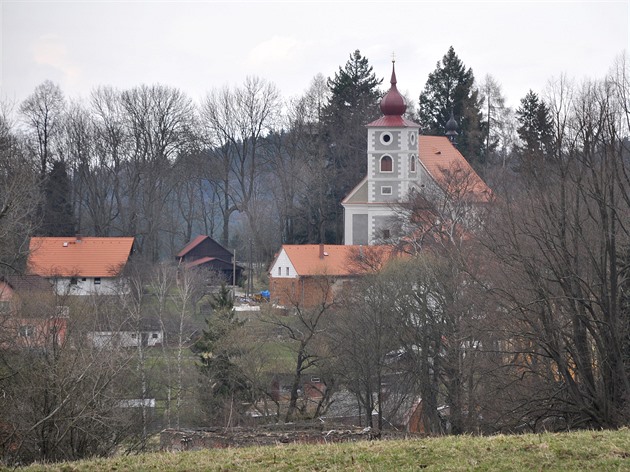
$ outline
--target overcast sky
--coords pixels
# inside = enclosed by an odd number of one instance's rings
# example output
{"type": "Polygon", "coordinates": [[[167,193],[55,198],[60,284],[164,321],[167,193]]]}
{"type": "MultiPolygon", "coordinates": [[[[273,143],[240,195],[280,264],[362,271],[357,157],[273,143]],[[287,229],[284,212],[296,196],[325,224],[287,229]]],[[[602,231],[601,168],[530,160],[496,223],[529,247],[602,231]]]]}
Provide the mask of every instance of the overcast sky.
{"type": "Polygon", "coordinates": [[[466,66],[472,68],[478,82],[489,73],[501,84],[509,105],[515,106],[530,88],[542,93],[549,79],[565,73],[576,80],[603,77],[618,56],[629,49],[629,0],[571,1],[320,1],[198,1],[194,2],[154,1],[26,1],[0,0],[1,52],[0,97],[19,103],[47,78],[59,84],[68,98],[87,98],[94,86],[107,85],[122,88],[158,83],[180,88],[197,102],[213,87],[241,84],[247,75],[256,75],[276,84],[286,98],[302,94],[318,72],[330,78],[357,48],[368,58],[378,77],[390,78],[392,51],[395,55],[399,89],[416,101],[428,77],[451,44],[466,66]]]}

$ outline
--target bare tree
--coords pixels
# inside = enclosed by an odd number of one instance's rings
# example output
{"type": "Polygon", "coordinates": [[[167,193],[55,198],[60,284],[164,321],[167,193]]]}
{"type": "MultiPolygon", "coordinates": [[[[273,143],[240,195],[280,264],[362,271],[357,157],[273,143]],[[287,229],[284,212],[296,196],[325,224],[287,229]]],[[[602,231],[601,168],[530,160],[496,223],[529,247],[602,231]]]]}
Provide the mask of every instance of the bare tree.
{"type": "Polygon", "coordinates": [[[206,130],[207,141],[213,149],[209,165],[210,175],[220,192],[221,209],[223,221],[222,242],[226,245],[229,241],[229,224],[231,215],[236,211],[243,212],[250,221],[250,227],[255,228],[255,214],[251,205],[260,195],[260,177],[264,169],[263,163],[266,159],[263,147],[263,138],[274,128],[280,104],[279,92],[274,85],[255,77],[248,77],[242,87],[231,89],[227,87],[209,93],[202,107],[202,117],[206,130]]]}
{"type": "Polygon", "coordinates": [[[517,185],[513,182],[495,219],[489,222],[486,240],[497,259],[500,272],[494,283],[510,321],[509,335],[505,341],[513,350],[511,354],[522,361],[521,368],[513,371],[515,376],[528,372],[538,377],[545,387],[537,392],[556,392],[521,401],[520,411],[532,422],[555,416],[574,426],[616,427],[628,422],[627,396],[630,385],[627,367],[628,324],[624,298],[627,291],[627,254],[630,241],[626,222],[630,216],[628,174],[627,116],[622,105],[623,91],[628,84],[615,80],[585,83],[577,90],[564,78],[554,83],[550,95],[555,127],[556,157],[553,162],[538,162],[517,185]]]}
{"type": "MultiPolygon", "coordinates": [[[[317,299],[313,306],[305,306],[300,298],[300,294],[295,295],[288,315],[271,307],[265,321],[278,328],[288,340],[291,350],[295,352],[296,362],[292,377],[289,402],[285,418],[287,422],[295,419],[298,413],[302,416],[307,415],[307,402],[298,406],[299,392],[305,372],[310,370],[311,372],[322,364],[326,356],[325,342],[330,326],[335,304],[334,299],[330,296],[335,281],[333,277],[322,276],[313,281],[311,286],[317,299]]],[[[331,387],[328,396],[333,391],[331,387]]]]}
{"type": "Polygon", "coordinates": [[[61,132],[65,105],[65,99],[59,86],[47,80],[36,87],[35,91],[21,104],[19,110],[27,129],[29,137],[29,146],[34,156],[38,158],[41,179],[44,179],[55,151],[55,141],[61,132]]]}
{"type": "Polygon", "coordinates": [[[10,122],[4,109],[0,109],[0,273],[17,272],[22,270],[28,248],[28,239],[37,225],[37,210],[39,206],[40,196],[37,171],[29,161],[19,139],[14,133],[10,122]]]}

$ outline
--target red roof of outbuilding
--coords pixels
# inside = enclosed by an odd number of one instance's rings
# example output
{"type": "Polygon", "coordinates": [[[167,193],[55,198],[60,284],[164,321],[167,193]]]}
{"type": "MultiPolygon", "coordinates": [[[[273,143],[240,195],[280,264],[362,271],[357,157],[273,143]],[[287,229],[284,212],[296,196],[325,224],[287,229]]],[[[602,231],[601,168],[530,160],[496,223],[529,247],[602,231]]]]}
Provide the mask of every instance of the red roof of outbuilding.
{"type": "Polygon", "coordinates": [[[32,237],[30,243],[30,251],[27,263],[27,273],[31,275],[39,275],[45,277],[59,276],[64,277],[112,277],[118,275],[127,262],[130,255],[134,241],[134,237],[84,237],[80,238],[68,237],[32,237]]]}

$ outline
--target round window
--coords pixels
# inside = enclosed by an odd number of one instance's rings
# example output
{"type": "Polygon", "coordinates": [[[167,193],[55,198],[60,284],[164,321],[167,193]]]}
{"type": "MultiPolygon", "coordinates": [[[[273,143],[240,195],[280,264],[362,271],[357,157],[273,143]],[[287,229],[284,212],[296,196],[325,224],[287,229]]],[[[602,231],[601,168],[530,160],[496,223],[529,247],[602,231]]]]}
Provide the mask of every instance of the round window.
{"type": "Polygon", "coordinates": [[[380,140],[382,144],[387,145],[391,143],[393,138],[391,134],[392,133],[384,132],[386,133],[382,133],[380,137],[380,140]]]}

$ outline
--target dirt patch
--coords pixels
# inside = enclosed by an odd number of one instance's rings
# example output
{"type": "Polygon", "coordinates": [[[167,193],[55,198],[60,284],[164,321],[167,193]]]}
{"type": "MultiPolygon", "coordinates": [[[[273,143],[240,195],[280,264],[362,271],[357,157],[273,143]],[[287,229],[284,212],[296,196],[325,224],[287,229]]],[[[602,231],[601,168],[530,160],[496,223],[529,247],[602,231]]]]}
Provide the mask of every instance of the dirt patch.
{"type": "Polygon", "coordinates": [[[320,425],[283,424],[254,428],[209,428],[189,430],[166,429],[160,433],[160,448],[164,451],[173,451],[194,450],[216,448],[241,447],[300,443],[301,444],[316,444],[346,442],[384,438],[400,438],[409,437],[409,433],[399,432],[385,432],[381,434],[370,428],[350,428],[342,426],[338,428],[328,425],[324,428],[320,425]]]}

